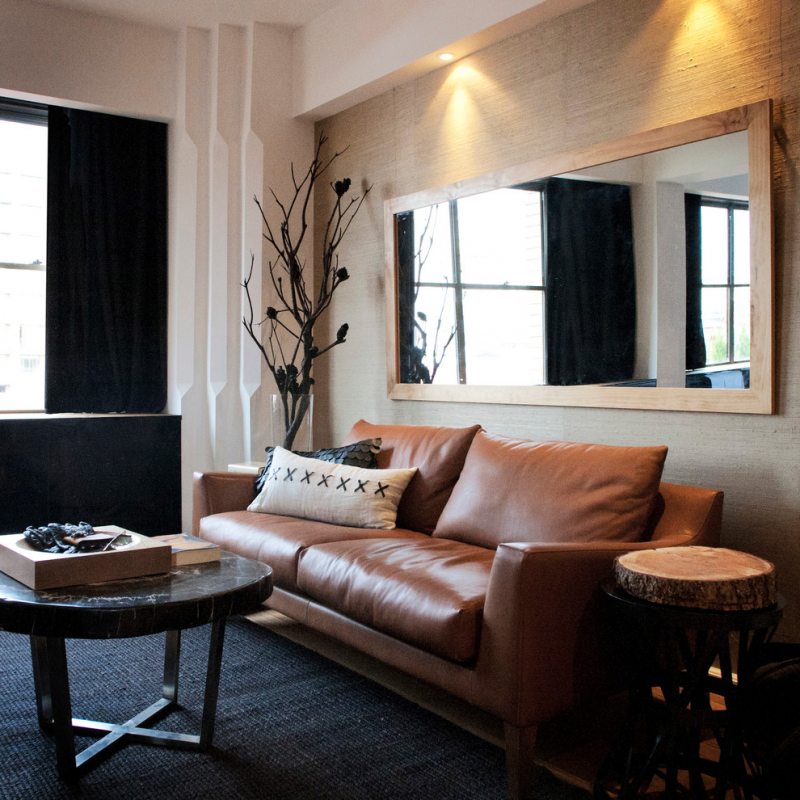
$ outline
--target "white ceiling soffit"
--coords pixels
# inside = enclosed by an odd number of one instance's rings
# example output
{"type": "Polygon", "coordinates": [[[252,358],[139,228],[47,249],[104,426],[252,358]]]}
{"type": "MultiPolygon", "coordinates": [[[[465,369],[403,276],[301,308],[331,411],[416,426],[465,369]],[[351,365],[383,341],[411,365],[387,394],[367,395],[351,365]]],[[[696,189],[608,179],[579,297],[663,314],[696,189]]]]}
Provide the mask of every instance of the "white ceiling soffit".
{"type": "Polygon", "coordinates": [[[138,23],[180,30],[188,26],[212,29],[218,24],[246,25],[253,21],[291,27],[301,26],[338,4],[339,0],[34,0],[39,3],[76,11],[113,17],[138,23]]]}
{"type": "Polygon", "coordinates": [[[423,0],[400,2],[396,0],[342,0],[338,4],[294,32],[293,89],[295,115],[318,119],[331,115],[413,78],[444,66],[437,54],[447,51],[460,58],[595,0],[423,0]]]}
{"type": "Polygon", "coordinates": [[[294,27],[292,72],[293,108],[295,116],[319,120],[420,75],[443,66],[436,55],[445,49],[459,58],[595,0],[33,0],[40,4],[178,30],[188,27],[213,28],[220,24],[245,25],[255,22],[294,27]]]}

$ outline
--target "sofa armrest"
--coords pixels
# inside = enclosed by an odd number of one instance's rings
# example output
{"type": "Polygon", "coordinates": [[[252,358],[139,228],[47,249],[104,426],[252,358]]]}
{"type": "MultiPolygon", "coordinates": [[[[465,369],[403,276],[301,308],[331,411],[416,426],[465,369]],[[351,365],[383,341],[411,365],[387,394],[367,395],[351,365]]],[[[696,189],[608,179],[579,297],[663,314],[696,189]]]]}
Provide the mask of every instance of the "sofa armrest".
{"type": "Polygon", "coordinates": [[[198,535],[200,519],[208,515],[230,511],[240,511],[245,509],[255,497],[255,479],[253,475],[241,473],[221,472],[194,472],[193,477],[193,511],[192,534],[198,535]]]}
{"type": "Polygon", "coordinates": [[[510,543],[499,545],[492,568],[485,602],[480,653],[477,668],[488,685],[495,686],[496,713],[512,724],[522,727],[549,719],[602,692],[619,688],[610,626],[606,622],[601,583],[612,575],[615,556],[634,550],[685,544],[685,537],[676,536],[654,542],[614,542],[550,544],[510,543]]]}
{"type": "Polygon", "coordinates": [[[720,541],[722,513],[724,495],[722,491],[700,487],[662,482],[659,488],[659,497],[662,508],[650,537],[660,547],[694,545],[718,546],[720,541]]]}

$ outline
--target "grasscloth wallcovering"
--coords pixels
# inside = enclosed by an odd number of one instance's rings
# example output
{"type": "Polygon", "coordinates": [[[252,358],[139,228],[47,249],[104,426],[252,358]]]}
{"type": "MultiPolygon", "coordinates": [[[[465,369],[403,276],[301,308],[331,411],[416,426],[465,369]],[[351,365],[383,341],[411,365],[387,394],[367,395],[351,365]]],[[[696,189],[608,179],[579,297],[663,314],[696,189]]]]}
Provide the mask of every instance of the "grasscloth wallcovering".
{"type": "MultiPolygon", "coordinates": [[[[342,250],[343,261],[353,277],[339,297],[330,317],[332,330],[346,320],[352,330],[347,345],[331,353],[317,378],[317,444],[338,443],[358,417],[385,422],[467,425],[479,421],[488,431],[529,438],[627,444],[667,444],[670,449],[664,473],[666,480],[717,487],[726,491],[723,545],[754,552],[777,563],[780,590],[790,602],[778,638],[800,640],[800,119],[800,5],[793,0],[600,0],[318,123],[336,149],[351,145],[342,159],[342,173],[376,186],[342,250]],[[581,147],[765,98],[775,100],[774,203],[775,208],[778,414],[765,416],[388,401],[386,390],[382,204],[385,199],[496,170],[565,149],[581,147]]],[[[330,210],[329,192],[316,199],[317,239],[330,210]]]]}

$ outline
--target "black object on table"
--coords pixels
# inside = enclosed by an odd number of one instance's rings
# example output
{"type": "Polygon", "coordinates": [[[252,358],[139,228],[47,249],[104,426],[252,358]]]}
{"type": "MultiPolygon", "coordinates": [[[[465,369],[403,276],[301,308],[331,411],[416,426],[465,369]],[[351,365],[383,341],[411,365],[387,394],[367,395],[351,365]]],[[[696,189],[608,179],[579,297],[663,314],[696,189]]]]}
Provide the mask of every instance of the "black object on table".
{"type": "Polygon", "coordinates": [[[595,786],[595,797],[636,798],[646,791],[657,774],[664,782],[664,797],[725,798],[728,788],[734,789],[737,797],[752,797],[753,772],[743,731],[742,702],[764,646],[771,638],[782,616],[783,601],[762,609],[742,611],[717,611],[658,604],[633,597],[609,581],[602,587],[611,607],[623,663],[628,671],[629,711],[618,744],[601,768],[595,786]],[[719,761],[701,756],[700,747],[704,732],[712,733],[719,747],[719,761]],[[688,775],[688,788],[679,783],[679,769],[688,775]],[[703,776],[713,777],[713,787],[707,787],[703,776]],[[721,698],[724,704],[712,704],[712,694],[721,698]]]}
{"type": "Polygon", "coordinates": [[[41,729],[54,733],[58,773],[65,778],[76,778],[127,741],[203,750],[211,745],[214,730],[225,625],[228,616],[255,611],[272,591],[272,569],[264,564],[224,552],[219,561],[173,568],[169,573],[36,592],[0,572],[0,629],[30,636],[37,711],[41,729]],[[120,724],[72,718],[65,645],[66,638],[97,639],[127,638],[166,632],[162,697],[134,717],[120,724]],[[148,727],[178,707],[178,685],[181,630],[211,623],[211,632],[200,735],[155,730],[148,727]],[[76,755],[74,733],[103,736],[76,755]]]}

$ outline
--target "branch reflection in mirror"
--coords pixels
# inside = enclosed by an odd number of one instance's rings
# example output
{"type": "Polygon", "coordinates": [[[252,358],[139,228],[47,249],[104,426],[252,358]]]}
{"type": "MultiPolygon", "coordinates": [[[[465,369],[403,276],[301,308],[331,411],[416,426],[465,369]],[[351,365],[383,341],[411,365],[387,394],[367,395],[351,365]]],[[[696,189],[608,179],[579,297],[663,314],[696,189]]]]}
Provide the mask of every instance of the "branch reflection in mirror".
{"type": "Polygon", "coordinates": [[[386,201],[386,221],[390,398],[406,399],[772,413],[774,380],[772,359],[771,102],[763,101],[482,176],[386,201]]]}

